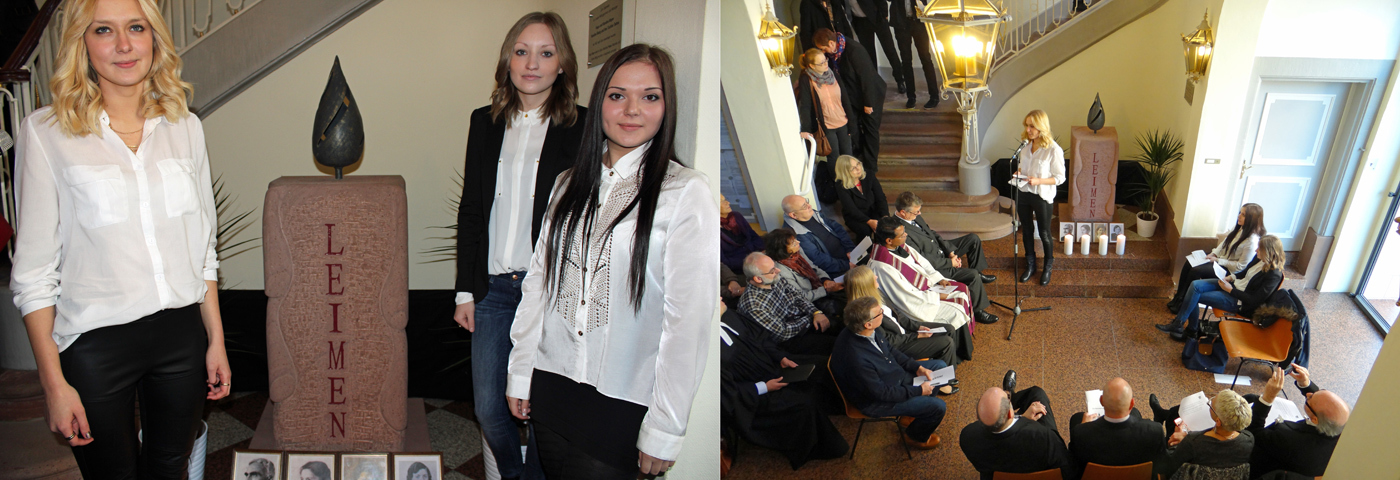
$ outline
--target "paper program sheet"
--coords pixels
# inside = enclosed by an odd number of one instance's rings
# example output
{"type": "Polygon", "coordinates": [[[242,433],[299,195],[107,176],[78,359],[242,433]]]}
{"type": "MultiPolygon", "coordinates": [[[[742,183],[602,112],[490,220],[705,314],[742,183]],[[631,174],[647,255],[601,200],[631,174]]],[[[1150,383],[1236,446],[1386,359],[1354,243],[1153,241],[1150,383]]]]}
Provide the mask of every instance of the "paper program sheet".
{"type": "Polygon", "coordinates": [[[1203,431],[1214,427],[1215,423],[1211,418],[1210,407],[1208,403],[1208,399],[1203,392],[1198,392],[1194,394],[1182,399],[1180,403],[1179,414],[1180,418],[1185,424],[1187,431],[1203,431]]]}
{"type": "Polygon", "coordinates": [[[866,236],[860,243],[856,245],[854,249],[849,254],[849,261],[852,263],[858,263],[859,260],[867,255],[872,243],[871,236],[866,236]]]}
{"type": "Polygon", "coordinates": [[[1291,401],[1285,398],[1276,398],[1272,404],[1271,409],[1267,417],[1265,425],[1266,427],[1278,421],[1299,421],[1304,419],[1305,417],[1298,409],[1297,405],[1291,401]]]}
{"type": "Polygon", "coordinates": [[[955,371],[953,366],[948,366],[935,371],[933,371],[933,376],[931,380],[922,376],[915,377],[913,381],[913,386],[921,386],[923,383],[931,381],[936,386],[941,386],[947,384],[955,377],[954,373],[955,371]]]}
{"type": "Polygon", "coordinates": [[[1189,255],[1185,257],[1192,267],[1198,266],[1209,261],[1205,252],[1201,250],[1196,250],[1189,255]]]}
{"type": "Polygon", "coordinates": [[[1101,402],[1102,390],[1090,390],[1085,392],[1087,408],[1085,412],[1086,416],[1090,414],[1095,414],[1103,416],[1105,412],[1101,402]]]}

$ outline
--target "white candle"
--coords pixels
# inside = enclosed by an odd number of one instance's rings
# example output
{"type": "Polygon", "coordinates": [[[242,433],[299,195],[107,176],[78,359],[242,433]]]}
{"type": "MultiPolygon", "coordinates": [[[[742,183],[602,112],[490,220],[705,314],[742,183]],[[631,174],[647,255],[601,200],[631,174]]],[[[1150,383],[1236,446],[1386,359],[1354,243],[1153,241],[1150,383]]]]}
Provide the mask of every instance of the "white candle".
{"type": "Polygon", "coordinates": [[[1090,252],[1090,238],[1088,234],[1083,234],[1079,239],[1081,246],[1080,250],[1082,255],[1088,255],[1090,252]]]}
{"type": "Polygon", "coordinates": [[[1063,239],[1064,247],[1065,250],[1064,255],[1072,255],[1073,252],[1074,238],[1072,234],[1067,234],[1063,239]]]}
{"type": "Polygon", "coordinates": [[[1119,234],[1117,237],[1116,254],[1121,256],[1125,254],[1126,238],[1124,234],[1119,234]]]}
{"type": "Polygon", "coordinates": [[[1108,237],[1105,233],[1099,236],[1099,243],[1098,247],[1099,255],[1107,255],[1108,251],[1108,237]]]}

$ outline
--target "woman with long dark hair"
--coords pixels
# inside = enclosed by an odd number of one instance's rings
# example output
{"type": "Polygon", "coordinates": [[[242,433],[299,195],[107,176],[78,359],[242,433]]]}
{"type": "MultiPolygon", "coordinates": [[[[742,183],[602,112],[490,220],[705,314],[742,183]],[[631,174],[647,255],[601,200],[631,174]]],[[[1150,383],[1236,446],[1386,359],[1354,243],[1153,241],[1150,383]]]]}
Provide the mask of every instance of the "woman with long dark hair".
{"type": "Polygon", "coordinates": [[[636,43],[616,52],[600,69],[591,96],[578,157],[571,168],[557,179],[546,221],[522,289],[522,299],[512,330],[507,395],[512,414],[531,423],[546,476],[564,478],[635,478],[638,472],[657,475],[670,467],[679,454],[691,408],[704,368],[711,323],[718,299],[718,209],[704,175],[679,163],[674,150],[677,96],[672,59],[662,48],[636,43]]]}
{"type": "Polygon", "coordinates": [[[586,109],[577,105],[576,59],[564,21],[557,13],[535,12],[522,16],[507,33],[501,45],[490,105],[472,111],[466,154],[463,187],[458,213],[458,235],[455,321],[472,332],[472,376],[475,413],[485,442],[503,479],[539,476],[537,470],[523,476],[520,433],[504,401],[507,362],[511,346],[509,334],[521,296],[521,289],[555,178],[572,164],[580,142],[586,109]]]}
{"type": "Polygon", "coordinates": [[[187,110],[192,87],[180,78],[181,62],[155,0],[71,0],[65,3],[54,77],[50,83],[54,104],[34,112],[20,125],[16,159],[17,233],[11,287],[27,328],[47,402],[49,428],[68,441],[84,478],[183,479],[206,399],[221,399],[230,392],[231,375],[225,350],[217,292],[216,211],[201,121],[187,110]],[[136,403],[138,399],[144,443],[137,443],[136,403]]]}
{"type": "Polygon", "coordinates": [[[1218,244],[1207,256],[1208,261],[1194,267],[1184,261],[1179,275],[1176,294],[1167,304],[1168,311],[1177,314],[1191,283],[1196,280],[1217,278],[1214,269],[1214,264],[1219,264],[1226,272],[1237,274],[1253,261],[1261,237],[1267,234],[1264,224],[1264,213],[1260,204],[1248,203],[1241,207],[1235,227],[1218,244]]]}
{"type": "Polygon", "coordinates": [[[1219,280],[1213,275],[1209,278],[1191,282],[1184,297],[1186,307],[1178,312],[1171,323],[1157,325],[1158,329],[1169,333],[1177,339],[1193,336],[1199,324],[1198,303],[1233,313],[1237,312],[1246,317],[1252,317],[1255,309],[1264,304],[1280,285],[1284,277],[1283,272],[1285,257],[1281,242],[1276,236],[1266,235],[1258,241],[1257,254],[1239,276],[1231,275],[1219,280]]]}
{"type": "Polygon", "coordinates": [[[1057,186],[1066,180],[1063,149],[1055,142],[1047,114],[1041,110],[1032,110],[1023,121],[1024,130],[1021,137],[1028,145],[1020,163],[1019,169],[1010,183],[1019,189],[1017,212],[1026,253],[1027,268],[1020,278],[1020,282],[1029,281],[1036,271],[1036,251],[1033,242],[1034,233],[1033,226],[1038,224],[1042,247],[1045,256],[1040,284],[1049,285],[1054,251],[1053,238],[1050,229],[1057,186]]]}

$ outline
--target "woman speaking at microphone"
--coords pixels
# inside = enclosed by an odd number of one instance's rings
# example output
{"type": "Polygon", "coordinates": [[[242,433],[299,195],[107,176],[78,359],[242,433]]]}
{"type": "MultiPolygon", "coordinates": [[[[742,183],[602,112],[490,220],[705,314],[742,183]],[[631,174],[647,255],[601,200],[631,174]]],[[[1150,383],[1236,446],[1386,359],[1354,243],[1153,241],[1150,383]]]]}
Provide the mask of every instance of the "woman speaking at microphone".
{"type": "Polygon", "coordinates": [[[1063,149],[1054,141],[1047,113],[1041,110],[1033,110],[1023,119],[1024,131],[1021,137],[1027,143],[1021,152],[1020,168],[1009,182],[1020,190],[1017,205],[1018,217],[1026,252],[1027,269],[1018,280],[1025,283],[1032,277],[1036,269],[1036,256],[1032,229],[1038,220],[1039,232],[1045,257],[1040,283],[1047,286],[1050,282],[1054,248],[1050,227],[1057,186],[1066,180],[1063,149]]]}

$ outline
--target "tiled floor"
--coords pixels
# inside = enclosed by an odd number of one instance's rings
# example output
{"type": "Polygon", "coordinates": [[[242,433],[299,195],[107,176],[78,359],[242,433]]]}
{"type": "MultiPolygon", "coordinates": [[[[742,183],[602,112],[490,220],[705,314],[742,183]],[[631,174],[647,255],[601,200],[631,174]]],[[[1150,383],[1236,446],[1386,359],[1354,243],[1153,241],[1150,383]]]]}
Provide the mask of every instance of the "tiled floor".
{"type": "MultiPolygon", "coordinates": [[[[932,451],[914,452],[914,460],[907,460],[890,424],[867,425],[854,459],[813,461],[794,472],[781,454],[744,443],[728,478],[738,479],[891,478],[936,479],[972,479],[978,476],[957,445],[958,431],[975,420],[976,402],[986,388],[998,385],[1006,369],[1016,369],[1021,388],[1037,384],[1049,392],[1062,437],[1069,438],[1068,418],[1085,407],[1083,391],[1101,388],[1112,377],[1121,376],[1131,382],[1138,407],[1147,411],[1148,395],[1154,393],[1167,405],[1199,390],[1212,394],[1229,386],[1215,383],[1212,374],[1183,369],[1180,362],[1181,345],[1152,327],[1169,319],[1162,299],[1037,298],[1026,301],[1025,307],[1053,306],[1051,311],[1028,313],[1019,320],[1011,340],[1005,340],[1011,325],[1010,313],[998,309],[1002,322],[977,328],[975,359],[957,366],[963,392],[948,398],[949,411],[938,431],[944,443],[932,451]]],[[[1312,333],[1310,370],[1319,385],[1332,390],[1354,406],[1383,340],[1346,294],[1323,294],[1312,290],[1298,292],[1308,309],[1312,333]]],[[[1244,368],[1254,384],[1235,388],[1240,393],[1260,393],[1267,372],[1255,364],[1244,368]]],[[[857,423],[842,416],[832,416],[832,420],[849,441],[854,438],[857,423]]],[[[1301,396],[1290,383],[1284,391],[1301,406],[1301,396]]],[[[1289,279],[1284,287],[1300,289],[1300,279],[1289,279]]],[[[1011,297],[993,297],[997,302],[1010,303],[1011,297]]]]}

